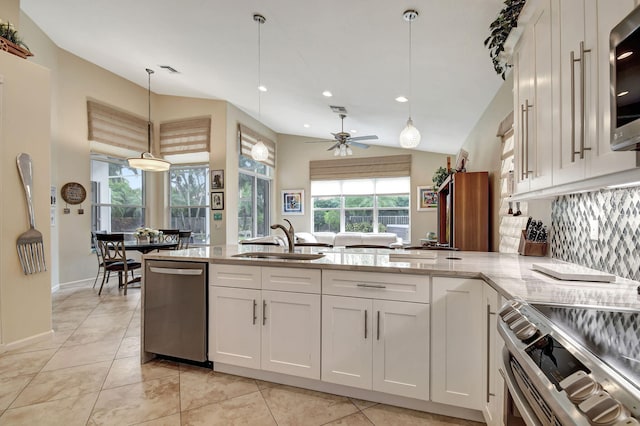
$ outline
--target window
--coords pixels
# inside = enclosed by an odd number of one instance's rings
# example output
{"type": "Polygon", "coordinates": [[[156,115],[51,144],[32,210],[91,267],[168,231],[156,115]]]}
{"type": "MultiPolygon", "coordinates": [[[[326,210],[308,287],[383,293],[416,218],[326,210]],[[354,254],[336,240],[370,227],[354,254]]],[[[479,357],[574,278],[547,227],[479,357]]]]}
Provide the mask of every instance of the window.
{"type": "Polygon", "coordinates": [[[209,168],[203,164],[195,166],[187,166],[171,167],[169,174],[169,191],[170,229],[192,230],[192,243],[197,244],[208,244],[210,240],[209,215],[209,168]]]}
{"type": "Polygon", "coordinates": [[[410,238],[409,215],[410,181],[409,177],[400,178],[386,178],[322,181],[311,181],[312,224],[314,232],[328,231],[333,232],[369,232],[373,233],[390,232],[394,233],[407,242],[410,238]]]}
{"type": "Polygon", "coordinates": [[[274,168],[253,160],[249,157],[240,154],[239,159],[239,192],[238,215],[238,239],[240,240],[248,238],[266,236],[270,234],[270,219],[269,215],[271,203],[271,185],[274,168]]]}
{"type": "Polygon", "coordinates": [[[112,158],[101,155],[91,154],[91,231],[103,230],[109,232],[133,232],[137,228],[143,225],[145,221],[144,192],[144,173],[139,170],[128,167],[126,160],[112,158]]]}

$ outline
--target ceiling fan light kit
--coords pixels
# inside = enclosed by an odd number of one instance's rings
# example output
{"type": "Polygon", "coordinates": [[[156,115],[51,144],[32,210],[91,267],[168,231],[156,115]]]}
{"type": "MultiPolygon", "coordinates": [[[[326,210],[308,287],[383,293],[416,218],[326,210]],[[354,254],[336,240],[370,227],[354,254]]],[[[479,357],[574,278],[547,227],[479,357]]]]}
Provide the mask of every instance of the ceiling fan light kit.
{"type": "Polygon", "coordinates": [[[147,133],[148,151],[142,153],[140,157],[127,158],[127,160],[130,167],[145,171],[160,172],[169,170],[171,163],[165,160],[153,156],[151,152],[151,91],[150,87],[151,75],[154,71],[146,67],[146,71],[148,75],[148,112],[147,133]]]}
{"type": "MultiPolygon", "coordinates": [[[[399,143],[402,148],[410,149],[418,146],[420,142],[421,138],[420,132],[418,130],[413,124],[411,117],[411,102],[409,101],[409,117],[405,128],[401,132],[399,138],[399,143]]],[[[409,100],[412,98],[412,51],[411,24],[418,16],[418,11],[410,9],[403,12],[403,17],[409,24],[409,100]]]]}

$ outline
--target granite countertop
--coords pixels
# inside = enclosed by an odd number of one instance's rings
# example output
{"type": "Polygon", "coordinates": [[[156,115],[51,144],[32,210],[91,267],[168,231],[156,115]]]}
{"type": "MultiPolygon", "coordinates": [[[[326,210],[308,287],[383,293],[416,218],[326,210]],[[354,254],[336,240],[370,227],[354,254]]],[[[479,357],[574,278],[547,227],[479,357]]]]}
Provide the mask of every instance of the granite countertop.
{"type": "Polygon", "coordinates": [[[155,259],[193,261],[210,261],[216,263],[304,268],[400,273],[477,278],[483,279],[506,298],[518,297],[533,302],[594,305],[640,309],[640,296],[637,292],[638,282],[617,277],[614,283],[575,281],[562,281],[532,269],[532,264],[565,264],[565,262],[545,257],[533,257],[491,252],[437,251],[413,251],[409,253],[422,253],[426,256],[435,256],[435,259],[404,259],[400,261],[389,261],[389,254],[399,252],[387,249],[354,249],[311,247],[297,247],[295,252],[308,253],[324,253],[325,257],[315,260],[268,259],[258,258],[239,258],[231,256],[239,253],[260,251],[265,252],[286,252],[282,247],[272,246],[227,245],[223,246],[200,247],[177,251],[167,251],[145,255],[144,259],[155,259]]]}

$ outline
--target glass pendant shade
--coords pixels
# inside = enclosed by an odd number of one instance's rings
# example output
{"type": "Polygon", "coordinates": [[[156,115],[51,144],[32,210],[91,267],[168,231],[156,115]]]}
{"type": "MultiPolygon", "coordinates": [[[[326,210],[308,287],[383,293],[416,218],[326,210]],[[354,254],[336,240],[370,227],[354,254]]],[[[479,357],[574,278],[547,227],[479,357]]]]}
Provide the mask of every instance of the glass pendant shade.
{"type": "Polygon", "coordinates": [[[400,134],[399,141],[401,147],[409,149],[417,147],[419,145],[421,138],[420,132],[418,130],[413,124],[411,118],[409,118],[405,127],[400,134]]]}
{"type": "Polygon", "coordinates": [[[268,150],[266,146],[262,141],[258,141],[257,143],[252,146],[251,153],[252,158],[256,161],[266,161],[268,158],[268,150]]]}

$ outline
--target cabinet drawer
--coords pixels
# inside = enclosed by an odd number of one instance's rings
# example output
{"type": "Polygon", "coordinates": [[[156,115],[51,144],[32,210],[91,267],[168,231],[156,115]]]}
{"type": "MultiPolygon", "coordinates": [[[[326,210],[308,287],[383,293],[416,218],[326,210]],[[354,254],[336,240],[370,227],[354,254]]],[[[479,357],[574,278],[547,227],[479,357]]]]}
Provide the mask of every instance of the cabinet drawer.
{"type": "Polygon", "coordinates": [[[258,266],[247,266],[218,264],[210,264],[209,279],[210,285],[228,287],[255,289],[261,289],[261,268],[258,266]]]}
{"type": "Polygon", "coordinates": [[[320,270],[292,268],[262,267],[262,288],[266,290],[287,291],[303,293],[307,293],[320,294],[321,288],[321,274],[320,270]]]}
{"type": "Polygon", "coordinates": [[[370,298],[427,303],[429,302],[429,277],[425,275],[409,275],[385,273],[339,271],[333,270],[324,270],[322,276],[322,290],[323,294],[370,298]]]}

